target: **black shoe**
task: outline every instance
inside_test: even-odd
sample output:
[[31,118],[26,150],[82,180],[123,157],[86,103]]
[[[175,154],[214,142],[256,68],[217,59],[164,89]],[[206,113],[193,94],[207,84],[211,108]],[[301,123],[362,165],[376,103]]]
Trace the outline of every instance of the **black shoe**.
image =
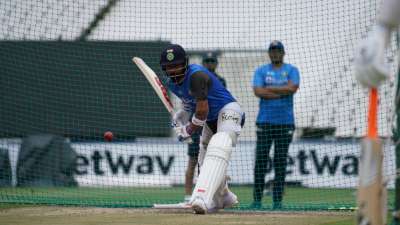
[[392,225],[400,225],[400,211],[397,211],[393,212],[393,219],[391,223],[389,224]]
[[282,203],[280,202],[273,202],[273,204],[272,208],[275,210],[282,209]]
[[389,225],[400,225],[400,219],[398,219],[395,218],[391,221],[393,222]]

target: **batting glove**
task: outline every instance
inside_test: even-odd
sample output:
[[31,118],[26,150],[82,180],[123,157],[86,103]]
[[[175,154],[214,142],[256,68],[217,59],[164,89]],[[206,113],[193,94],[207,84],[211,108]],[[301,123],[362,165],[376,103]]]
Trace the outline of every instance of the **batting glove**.
[[191,136],[194,132],[195,131],[191,129],[191,127],[190,123],[186,123],[188,124],[184,126],[178,126],[174,127],[174,129],[179,141],[187,143],[191,143],[192,141]]
[[388,78],[389,71],[388,67],[384,61],[385,55],[385,51],[388,40],[389,30],[381,26],[377,26],[369,35],[366,39],[361,42],[356,52],[355,59],[355,76],[359,83],[366,87],[371,87],[375,88],[379,86],[381,82]]
[[190,119],[191,113],[185,110],[181,109],[180,109],[173,115],[172,122],[172,126],[175,127],[182,126],[188,123],[189,119]]

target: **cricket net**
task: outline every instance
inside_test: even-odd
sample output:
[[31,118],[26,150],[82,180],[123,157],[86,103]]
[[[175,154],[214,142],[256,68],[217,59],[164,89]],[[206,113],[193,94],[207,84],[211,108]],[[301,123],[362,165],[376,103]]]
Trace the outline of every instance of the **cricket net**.
[[[0,80],[0,202],[120,207],[150,207],[156,203],[175,203],[183,201],[185,173],[188,159],[186,145],[177,141],[170,127],[169,115],[156,95],[130,59],[135,56],[140,57],[165,81],[158,64],[161,50],[169,43],[178,43],[188,51],[191,63],[201,63],[203,55],[210,52],[216,55],[219,62],[217,73],[226,79],[227,87],[241,105],[246,114],[246,122],[232,157],[228,172],[231,177],[232,190],[238,195],[240,203],[236,209],[249,209],[253,200],[254,166],[256,142],[256,121],[259,99],[253,95],[252,81],[255,68],[269,62],[267,47],[272,40],[282,40],[286,51],[285,61],[298,67],[301,79],[299,91],[294,95],[295,131],[287,160],[285,191],[283,198],[283,210],[327,210],[354,209],[359,165],[359,139],[366,133],[367,91],[361,88],[354,79],[352,64],[355,46],[375,22],[379,1],[355,1],[337,0],[329,1],[307,0],[302,1],[280,0],[265,1],[257,0],[188,0],[182,1],[146,0],[111,0],[75,1],[37,0],[29,1],[17,0],[0,2],[0,65],[2,69]],[[393,77],[380,88],[379,121],[379,133],[385,140],[385,175],[388,179],[389,198],[393,200],[394,148],[390,140],[395,81]],[[269,156],[265,156],[267,170],[262,209],[270,209],[274,174],[272,148]],[[393,75],[397,67],[396,42],[394,38],[387,55]],[[102,139],[105,131],[112,131],[114,136],[110,143]],[[174,97],[174,102],[179,108],[179,101]]]

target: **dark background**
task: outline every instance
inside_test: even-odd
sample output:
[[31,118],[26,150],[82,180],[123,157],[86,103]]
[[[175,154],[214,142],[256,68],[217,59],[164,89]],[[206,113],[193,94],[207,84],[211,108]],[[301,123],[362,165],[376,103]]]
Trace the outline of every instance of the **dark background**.
[[22,137],[29,134],[44,133],[56,134],[78,140],[102,139],[104,131],[111,130],[118,140],[130,140],[138,136],[170,136],[169,115],[151,87],[130,59],[134,56],[139,56],[152,68],[159,74],[159,52],[169,43],[165,42],[96,42],[76,41],[72,42],[58,41],[1,41],[0,48],[0,137]]

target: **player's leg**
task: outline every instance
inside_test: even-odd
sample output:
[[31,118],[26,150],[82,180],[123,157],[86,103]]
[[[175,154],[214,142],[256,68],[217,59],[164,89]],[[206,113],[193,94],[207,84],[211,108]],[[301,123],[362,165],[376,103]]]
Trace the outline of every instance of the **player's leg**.
[[210,141],[205,156],[204,161],[200,169],[200,174],[197,181],[195,188],[193,192],[191,201],[192,207],[196,213],[204,214],[212,210],[216,207],[214,200],[214,195],[218,190],[226,176],[226,171],[230,158],[232,150],[233,143],[233,139],[227,132],[221,132],[214,135],[213,136]]
[[269,124],[258,124],[256,133],[257,137],[256,144],[256,154],[254,172],[254,179],[253,198],[253,202],[252,207],[256,208],[260,208],[262,206],[261,202],[265,185],[265,176],[267,172],[268,166],[269,156],[269,152],[272,144],[272,140],[269,134]]
[[[198,158],[199,171],[199,175],[198,179],[199,181],[200,175],[201,175],[203,171],[202,167],[204,162],[205,156],[207,152],[207,148],[211,139],[211,138],[213,135],[214,134],[210,127],[207,124],[203,127],[202,132],[202,133],[200,137],[200,143],[199,148],[200,146]],[[198,182],[197,183],[193,191],[191,197],[190,202],[193,206],[194,201],[198,195],[198,190],[197,192],[198,186]],[[214,203],[210,202],[209,204],[211,209],[212,208],[216,205]],[[205,209],[205,213],[207,210],[208,209]]]
[[[227,105],[223,108],[219,114],[217,132],[225,132],[231,134],[235,139],[233,145],[235,147],[237,140],[245,121],[245,116],[240,107],[238,103],[234,102]],[[238,203],[238,199],[236,195],[229,189],[228,184],[228,180],[229,176],[226,175],[217,191],[214,196],[214,199],[217,199],[217,203],[222,202],[223,203],[218,205],[219,208],[228,208],[233,206],[233,205]]]
[[217,206],[214,199],[216,198],[225,197],[227,193],[231,193],[226,187],[226,175],[227,168],[230,160],[232,149],[236,144],[237,138],[241,130],[241,123],[243,116],[240,106],[236,103],[227,104],[220,112],[217,125],[217,133],[213,135],[208,145],[206,153],[200,170],[200,174],[192,196],[192,206],[196,213],[206,213],[213,209]]
[[189,158],[187,168],[185,175],[185,197],[184,202],[189,202],[190,200],[193,188],[193,180],[198,161],[198,157],[200,145],[200,135],[198,134],[194,134],[196,135],[192,135],[192,141],[194,141],[190,144],[188,144],[188,156]]
[[[395,190],[395,198],[393,218],[393,225],[400,225],[400,142],[398,141],[397,141],[395,149],[396,153],[396,171]],[[399,122],[398,120],[398,125],[400,125]]]
[[395,103],[396,110],[395,125],[393,131],[393,137],[395,145],[396,170],[395,189],[395,201],[394,206],[393,221],[393,225],[400,225],[400,68],[399,68],[397,85],[397,89]]
[[274,148],[274,163],[275,177],[273,185],[273,209],[277,209],[281,208],[281,204],[283,196],[285,179],[286,175],[287,159],[288,154],[289,146],[292,140],[293,135],[294,127],[293,125],[282,125],[280,126],[275,126],[276,131],[272,131],[275,133],[274,138],[275,147]]

